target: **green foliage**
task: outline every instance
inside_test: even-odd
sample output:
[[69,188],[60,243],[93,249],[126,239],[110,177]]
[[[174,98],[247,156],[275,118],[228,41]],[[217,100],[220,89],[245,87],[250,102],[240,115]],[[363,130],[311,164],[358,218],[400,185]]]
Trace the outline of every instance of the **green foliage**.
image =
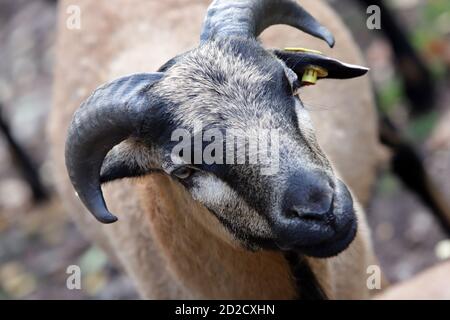
[[438,121],[439,116],[438,112],[434,111],[417,118],[411,120],[408,127],[408,135],[414,140],[424,141],[428,137],[432,130],[436,125]]
[[402,99],[403,95],[403,87],[401,81],[395,76],[383,84],[379,90],[379,101],[382,112],[387,114],[391,113]]
[[[446,0],[430,0],[425,3],[422,11],[421,20],[412,32],[412,41],[414,46],[421,51],[424,51],[433,41],[444,41],[445,34],[450,30],[450,1]],[[433,61],[429,61],[431,71],[436,78],[441,78],[445,75],[446,69],[444,63],[438,59],[433,59]]]
[[83,272],[90,273],[96,272],[100,270],[105,266],[107,262],[107,258],[104,252],[98,248],[94,246],[90,248],[81,256],[79,264],[80,267]]
[[398,180],[396,178],[393,174],[389,172],[384,172],[386,173],[383,173],[377,185],[378,192],[382,193],[387,195],[392,194],[399,188]]
[[438,18],[444,13],[449,13],[450,11],[450,2],[447,0],[428,0],[430,1],[426,1],[426,4],[424,10],[424,16],[427,20],[429,22],[434,21]]

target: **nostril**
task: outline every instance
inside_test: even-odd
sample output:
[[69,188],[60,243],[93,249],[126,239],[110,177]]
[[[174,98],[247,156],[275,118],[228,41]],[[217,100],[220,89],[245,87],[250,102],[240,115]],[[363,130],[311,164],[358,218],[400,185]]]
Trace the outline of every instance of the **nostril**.
[[319,221],[327,223],[332,223],[332,219],[327,215],[333,212],[333,201],[334,195],[333,180],[323,173],[322,172],[306,172],[302,175],[297,174],[290,177],[287,188],[284,195],[282,208],[283,212],[283,216],[287,219],[294,219],[315,222]]
[[329,219],[328,215],[323,213],[324,212],[310,212],[302,210],[300,210],[295,207],[285,211],[285,217],[289,219],[298,219],[314,221],[328,221]]
[[305,212],[301,212],[299,215],[300,218],[304,220],[308,220],[317,221],[325,220],[325,217],[323,213],[317,213]]

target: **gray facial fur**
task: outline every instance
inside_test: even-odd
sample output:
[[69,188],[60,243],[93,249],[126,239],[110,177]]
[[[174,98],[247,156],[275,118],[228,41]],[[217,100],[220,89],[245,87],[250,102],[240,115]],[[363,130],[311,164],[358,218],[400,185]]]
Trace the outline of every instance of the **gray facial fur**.
[[332,178],[332,170],[316,141],[311,122],[308,113],[297,96],[292,95],[293,83],[296,78],[283,62],[265,50],[255,40],[251,45],[238,39],[228,40],[210,41],[186,54],[165,72],[164,78],[153,87],[153,94],[163,101],[168,116],[174,128],[193,128],[195,121],[201,121],[204,127],[226,130],[233,130],[253,139],[258,140],[257,132],[262,129],[278,129],[280,134],[280,173],[270,176],[261,176],[259,165],[233,165],[229,164],[202,166],[186,181],[181,181],[189,190],[194,198],[203,204],[222,221],[227,228],[247,247],[254,248],[258,247],[258,243],[270,243],[273,238],[270,223],[274,214],[280,213],[283,192],[289,175],[299,170],[311,170],[316,169],[327,172]]

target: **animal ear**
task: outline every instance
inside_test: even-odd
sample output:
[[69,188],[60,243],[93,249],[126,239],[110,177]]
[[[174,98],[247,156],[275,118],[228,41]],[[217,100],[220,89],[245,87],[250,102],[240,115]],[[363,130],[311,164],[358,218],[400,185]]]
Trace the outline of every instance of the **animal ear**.
[[359,77],[367,73],[369,69],[361,66],[345,63],[318,53],[273,50],[272,52],[297,74],[303,85],[314,84],[316,80],[321,78],[344,79]]
[[146,144],[134,139],[128,139],[113,148],[106,156],[101,167],[100,178],[100,183],[106,183],[118,179],[143,176],[152,172],[158,171],[156,162],[157,155],[155,150],[151,150]]

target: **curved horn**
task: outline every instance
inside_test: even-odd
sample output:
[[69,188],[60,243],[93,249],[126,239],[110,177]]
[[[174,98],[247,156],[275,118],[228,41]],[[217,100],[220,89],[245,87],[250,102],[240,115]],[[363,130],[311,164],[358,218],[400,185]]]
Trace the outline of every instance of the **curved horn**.
[[103,161],[109,150],[122,141],[133,135],[138,135],[146,113],[151,107],[148,95],[148,90],[151,85],[162,77],[163,73],[153,73],[151,74],[137,74],[118,79],[97,89],[83,104],[74,115],[68,133],[65,152],[66,166],[72,183],[80,199],[87,208],[100,222],[107,223],[114,222],[118,219],[107,210],[101,189],[99,176]]
[[249,38],[256,38],[264,30],[271,25],[280,24],[284,24],[292,26],[327,42],[330,47],[334,46],[334,38],[330,31],[323,26],[317,21],[295,1],[289,0],[215,0],[208,9],[202,30],[201,37],[202,42],[210,40],[219,37],[226,37],[233,36]]

